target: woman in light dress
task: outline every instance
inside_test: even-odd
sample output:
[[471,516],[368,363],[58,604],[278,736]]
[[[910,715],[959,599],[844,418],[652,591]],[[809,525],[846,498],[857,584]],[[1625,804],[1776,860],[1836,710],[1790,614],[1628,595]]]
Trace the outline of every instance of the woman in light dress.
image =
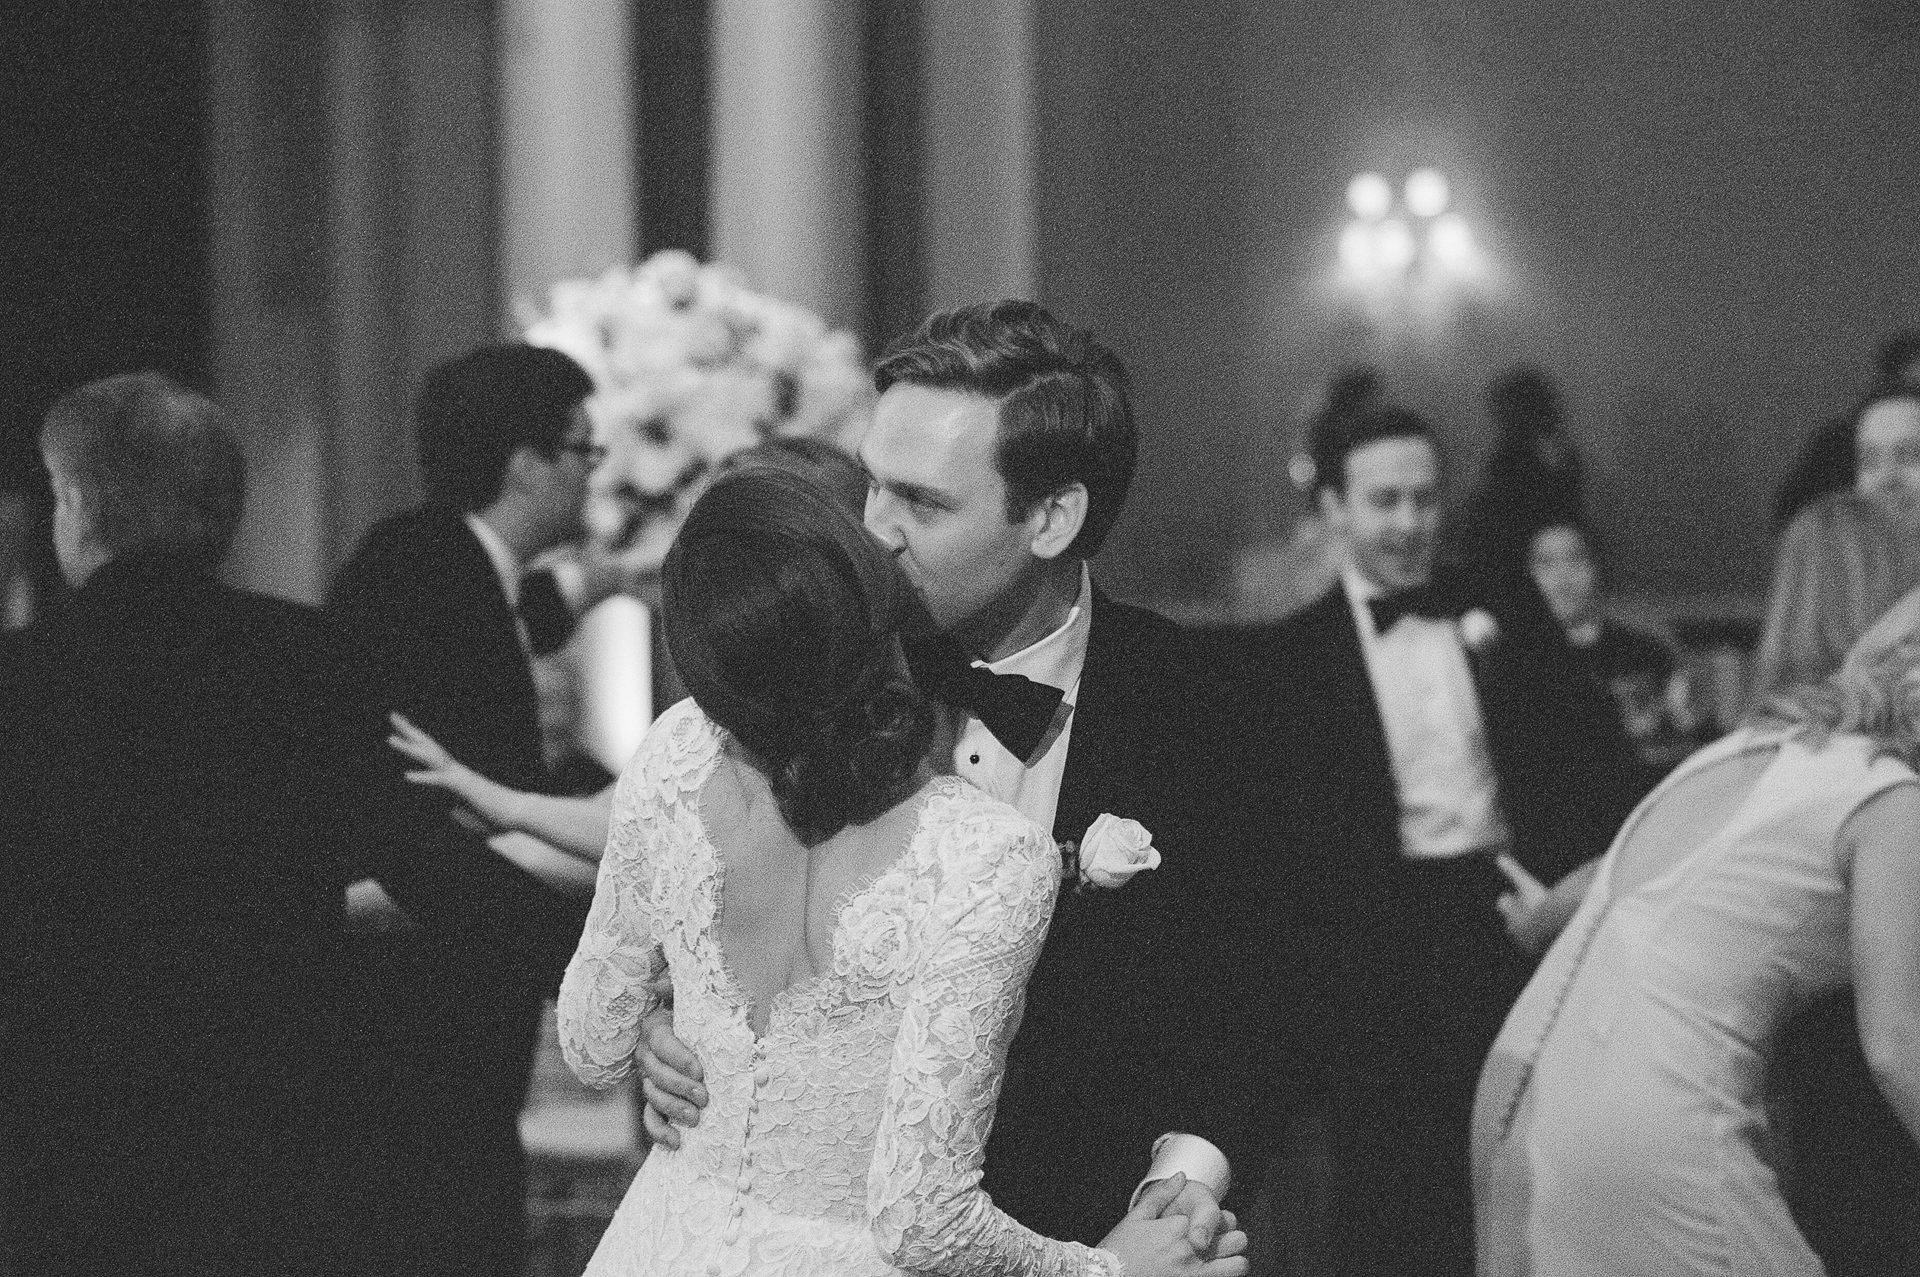
[[1852,984],[1862,1045],[1876,1081],[1911,1138],[1920,1139],[1920,786],[1912,769],[1920,754],[1920,590],[1867,631],[1830,682],[1783,698],[1773,711],[1689,759],[1635,811],[1599,866],[1593,886],[1510,1014],[1484,1068],[1477,1094],[1473,1151],[1480,1271],[1486,1277],[1661,1277],[1680,1274],[1805,1275],[1824,1271],[1791,1219],[1776,1176],[1762,1089],[1781,1025],[1818,995]]
[[1154,1186],[1097,1248],[1045,1239],[998,1211],[977,1185],[1003,1066],[1062,872],[1057,848],[1017,810],[927,766],[933,710],[906,679],[897,640],[910,592],[885,552],[819,487],[764,468],[723,476],[696,504],[666,561],[663,578],[667,643],[692,696],[663,714],[618,783],[591,915],[560,992],[560,1037],[570,1065],[587,1082],[606,1085],[627,1074],[661,973],[671,975],[676,1033],[706,1061],[710,1103],[676,1149],[653,1148],[593,1257],[588,1274],[1094,1274],[1240,1276],[1245,1234],[1231,1232],[1208,1259],[1190,1249],[1184,1218],[1153,1219],[1181,1185],[1178,1176]]

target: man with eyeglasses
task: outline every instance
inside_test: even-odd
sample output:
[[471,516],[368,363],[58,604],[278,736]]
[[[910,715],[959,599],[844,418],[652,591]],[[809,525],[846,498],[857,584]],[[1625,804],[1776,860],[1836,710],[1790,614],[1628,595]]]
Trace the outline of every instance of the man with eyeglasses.
[[[525,1167],[517,1133],[544,999],[556,986],[582,927],[587,901],[565,895],[488,851],[475,837],[470,855],[448,856],[445,842],[387,848],[378,863],[359,866],[349,895],[350,957],[342,1079],[342,1164],[337,1172],[354,1273],[521,1274],[525,1267]],[[415,423],[426,501],[373,527],[334,580],[327,608],[365,659],[358,695],[368,733],[386,734],[386,715],[400,711],[481,772],[517,789],[549,789],[530,656],[539,648],[522,617],[522,565],[581,536],[589,474],[604,452],[593,440],[584,402],[594,388],[587,373],[564,353],[515,343],[484,346],[432,368],[416,398]],[[366,797],[445,822],[449,817],[444,791],[407,784],[398,755],[384,792]]]

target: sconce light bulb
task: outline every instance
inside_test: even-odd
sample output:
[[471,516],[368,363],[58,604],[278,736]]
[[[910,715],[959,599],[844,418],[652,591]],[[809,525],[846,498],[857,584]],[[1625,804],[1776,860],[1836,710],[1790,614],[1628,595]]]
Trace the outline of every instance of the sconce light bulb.
[[1392,206],[1393,195],[1391,186],[1379,173],[1367,172],[1355,176],[1350,182],[1346,191],[1347,204],[1355,216],[1369,221],[1378,220],[1386,215]]
[[1436,217],[1447,209],[1450,199],[1450,187],[1444,175],[1432,168],[1421,168],[1410,174],[1406,181],[1404,191],[1406,205],[1413,214],[1420,217]]

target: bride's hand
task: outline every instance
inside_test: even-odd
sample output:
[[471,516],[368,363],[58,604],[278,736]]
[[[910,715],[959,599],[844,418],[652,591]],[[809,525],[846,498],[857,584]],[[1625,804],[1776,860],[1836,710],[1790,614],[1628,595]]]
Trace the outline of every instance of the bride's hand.
[[1247,1244],[1246,1234],[1236,1229],[1221,1233],[1216,1239],[1211,1258],[1195,1250],[1190,1240],[1187,1216],[1157,1217],[1177,1199],[1186,1185],[1185,1175],[1178,1173],[1149,1186],[1129,1213],[1102,1241],[1099,1246],[1120,1258],[1125,1277],[1243,1277],[1249,1266],[1243,1252]]
[[406,779],[413,783],[441,788],[460,800],[485,826],[484,833],[516,828],[515,792],[482,776],[455,759],[434,739],[401,714],[394,712],[388,715],[392,732],[386,741],[391,748],[419,764],[419,768],[405,773]]

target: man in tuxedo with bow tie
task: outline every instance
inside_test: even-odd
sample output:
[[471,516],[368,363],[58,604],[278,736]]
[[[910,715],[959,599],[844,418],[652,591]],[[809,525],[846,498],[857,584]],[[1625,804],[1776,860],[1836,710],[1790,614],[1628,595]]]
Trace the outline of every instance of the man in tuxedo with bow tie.
[[1336,1269],[1340,1274],[1471,1274],[1474,1219],[1468,1177],[1468,1128],[1478,1069],[1533,960],[1509,936],[1500,903],[1522,873],[1548,885],[1605,848],[1634,798],[1630,751],[1600,694],[1571,675],[1561,637],[1511,600],[1472,597],[1436,564],[1443,463],[1432,426],[1409,410],[1382,404],[1334,423],[1315,444],[1317,495],[1323,511],[1351,548],[1339,582],[1304,612],[1256,635],[1252,644],[1273,689],[1254,783],[1272,789],[1300,876],[1296,886],[1335,927],[1323,952],[1331,1028],[1328,1064]]
[[[556,986],[580,933],[588,901],[554,889],[493,854],[476,836],[460,857],[431,845],[399,846],[367,866],[349,894],[349,913],[363,922],[352,953],[347,1071],[357,1144],[341,1176],[355,1254],[349,1272],[519,1276],[525,1266],[525,1168],[517,1133],[544,999]],[[359,697],[369,738],[385,736],[389,712],[400,711],[477,769],[518,790],[549,788],[529,656],[536,643],[518,609],[523,563],[580,536],[589,473],[599,453],[583,406],[593,384],[577,363],[559,352],[516,343],[481,347],[431,369],[418,396],[415,415],[426,502],[373,527],[334,580],[327,608],[364,657]],[[444,793],[406,783],[396,754],[385,789],[366,798],[448,822]]]
[[[1199,1182],[1206,1148],[1179,1140],[1201,1160],[1148,1162],[1157,1137],[1173,1130],[1202,1137],[1227,1154],[1244,1187],[1264,1169],[1267,1152],[1246,1142],[1262,1132],[1246,1113],[1259,1063],[1244,1008],[1223,1005],[1232,945],[1250,937],[1217,925],[1221,896],[1245,888],[1244,839],[1216,799],[1218,777],[1202,772],[1202,699],[1185,634],[1162,616],[1109,599],[1087,566],[1119,515],[1134,471],[1137,435],[1125,370],[1111,350],[1032,303],[1010,301],[938,313],[884,354],[875,371],[880,400],[859,454],[871,481],[864,518],[922,595],[940,635],[908,644],[915,681],[954,709],[935,759],[1082,849],[1103,814],[1137,821],[1149,830],[1162,862],[1113,888],[1063,886],[1010,1056],[986,1159],[985,1184],[996,1204],[1042,1235],[1094,1244],[1119,1220],[1141,1180],[1188,1172],[1189,1187],[1167,1213],[1187,1214],[1203,1251],[1223,1219],[1211,1192]],[[704,1099],[696,1065],[657,1019],[642,1051],[650,1133],[670,1145]]]

